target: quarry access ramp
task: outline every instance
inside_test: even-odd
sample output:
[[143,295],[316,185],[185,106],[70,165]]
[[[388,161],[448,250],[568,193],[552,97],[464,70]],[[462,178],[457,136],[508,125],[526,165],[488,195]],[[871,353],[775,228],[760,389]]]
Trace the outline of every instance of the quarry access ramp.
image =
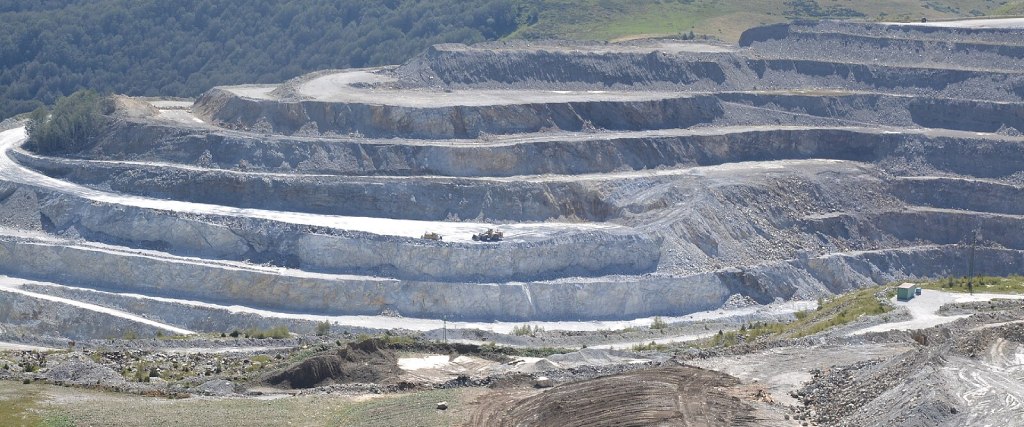
[[[110,132],[92,146],[67,156],[41,155],[23,149],[24,130],[10,129],[1,134],[0,181],[0,274],[85,288],[324,315],[398,314],[412,317],[499,321],[621,319],[712,310],[737,293],[766,304],[779,299],[812,299],[867,285],[905,279],[966,274],[969,235],[980,234],[975,271],[995,275],[1021,272],[1024,262],[1024,72],[1024,34],[1015,20],[1008,25],[896,25],[848,22],[795,23],[750,29],[737,45],[669,40],[606,43],[523,41],[436,45],[405,64],[380,68],[321,71],[279,84],[217,87],[191,102],[119,97]],[[492,227],[505,232],[503,242],[475,242],[469,237]],[[441,241],[420,238],[426,232],[440,233]],[[164,323],[192,326],[186,318]]]

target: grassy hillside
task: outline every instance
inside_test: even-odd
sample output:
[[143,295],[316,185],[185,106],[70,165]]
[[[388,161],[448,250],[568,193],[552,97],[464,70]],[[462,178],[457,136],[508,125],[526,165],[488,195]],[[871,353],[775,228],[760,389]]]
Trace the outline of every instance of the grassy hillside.
[[756,0],[543,0],[540,9],[539,23],[520,30],[515,36],[531,38],[553,37],[574,39],[617,40],[649,36],[665,36],[683,34],[692,31],[698,35],[706,35],[733,42],[738,39],[743,30],[753,26],[787,21],[792,18],[853,18],[869,20],[918,20],[923,17],[934,20],[998,14],[1014,14],[1024,12],[1024,1],[984,0]]

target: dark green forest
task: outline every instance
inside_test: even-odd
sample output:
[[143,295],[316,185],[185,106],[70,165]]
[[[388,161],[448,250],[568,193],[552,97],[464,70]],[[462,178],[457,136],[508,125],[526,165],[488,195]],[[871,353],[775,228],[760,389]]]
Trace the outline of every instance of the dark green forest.
[[537,20],[537,0],[74,0],[0,0],[0,118],[31,111],[81,89],[141,96],[174,96],[193,97],[214,86],[226,84],[278,82],[315,70],[401,63],[435,43],[454,42],[470,43],[501,38]]

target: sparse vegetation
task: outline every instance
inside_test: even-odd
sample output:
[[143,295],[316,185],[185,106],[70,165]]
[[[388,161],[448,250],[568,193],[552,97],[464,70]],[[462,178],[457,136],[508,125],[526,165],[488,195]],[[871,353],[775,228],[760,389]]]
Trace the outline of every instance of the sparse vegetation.
[[549,0],[538,3],[539,12],[536,24],[521,28],[514,36],[529,38],[560,38],[606,40],[627,39],[645,36],[689,36],[692,30],[696,38],[708,37],[731,41],[737,40],[742,31],[753,26],[783,22],[793,18],[807,19],[852,18],[885,21],[911,21],[926,17],[930,19],[948,19],[982,14],[1001,15],[1020,13],[1024,8],[1019,1],[1006,4],[981,0],[940,0],[925,2],[902,0],[891,0],[868,2],[843,2],[832,0],[775,0],[747,1],[693,0],[664,1],[593,0]]
[[[1024,293],[1024,276],[1020,275],[1013,275],[1006,277],[981,276],[975,277],[971,281],[973,288],[973,292],[980,293],[996,293],[1019,294]],[[938,280],[922,283],[921,287],[925,289],[939,290],[953,292],[962,292],[966,293],[972,291],[968,287],[968,278],[964,277],[950,277]]]
[[631,349],[635,352],[652,351],[664,351],[668,349],[668,345],[658,344],[654,341],[649,342],[651,343],[645,343],[637,344],[633,345]]
[[318,322],[316,329],[316,336],[326,336],[330,334],[331,324],[327,319],[322,322]]
[[738,331],[720,332],[715,336],[705,341],[703,345],[711,347],[735,345],[742,342],[751,342],[763,337],[782,338],[798,338],[813,335],[835,327],[847,324],[861,317],[883,314],[893,309],[890,305],[876,296],[883,288],[873,287],[854,291],[828,299],[821,299],[817,309],[804,311],[795,313],[796,320],[788,323],[772,322],[755,322],[742,325]]
[[535,337],[539,333],[544,332],[544,328],[537,325],[532,325],[524,324],[513,327],[512,334],[518,336],[528,336]]
[[661,329],[665,329],[668,327],[668,323],[663,320],[660,316],[655,316],[652,321],[650,328],[659,330]]
[[[289,338],[291,335],[287,327],[282,325],[278,325],[269,329],[249,328],[242,332],[242,334],[245,338],[266,339],[282,339]],[[237,337],[236,333],[237,331],[233,331],[231,335],[233,337]]]

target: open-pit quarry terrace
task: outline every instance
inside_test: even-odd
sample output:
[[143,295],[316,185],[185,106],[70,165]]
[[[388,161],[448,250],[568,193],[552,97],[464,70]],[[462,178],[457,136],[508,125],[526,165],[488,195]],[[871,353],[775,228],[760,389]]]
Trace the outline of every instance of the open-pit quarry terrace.
[[[489,322],[542,322],[587,330],[586,322],[681,316],[715,310],[736,294],[780,308],[880,282],[965,274],[969,236],[978,233],[976,272],[993,275],[1021,272],[1024,261],[1024,61],[1020,20],[900,25],[839,22],[798,23],[750,29],[738,46],[667,40],[620,43],[516,42],[435,46],[401,66],[319,72],[274,85],[215,87],[194,101],[118,97],[110,132],[82,151],[59,156],[33,153],[24,148],[25,129],[17,126],[0,132],[0,274],[10,277],[0,292],[0,304],[31,306],[0,313],[0,341],[26,334],[57,334],[63,325],[116,317],[105,326],[69,329],[75,338],[102,337],[133,324],[139,331],[219,331],[214,322],[264,322],[275,313],[305,320],[320,317],[361,323],[383,314],[429,322],[443,318],[481,327]],[[505,233],[502,241],[475,241],[471,237],[492,228]],[[427,232],[440,234],[444,240],[424,239]],[[23,320],[34,311],[46,319]],[[79,297],[90,305],[67,304]]]

